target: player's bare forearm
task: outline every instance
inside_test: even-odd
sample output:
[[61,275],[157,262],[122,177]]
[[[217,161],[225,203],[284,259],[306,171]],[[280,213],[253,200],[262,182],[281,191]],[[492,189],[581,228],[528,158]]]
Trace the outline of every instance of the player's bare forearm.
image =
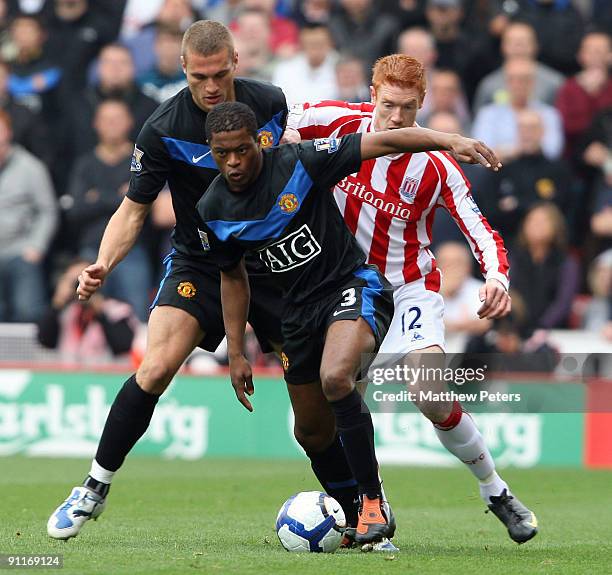
[[231,382],[238,400],[247,410],[253,411],[253,407],[247,396],[253,395],[254,391],[251,368],[244,354],[244,336],[248,314],[250,294],[248,279],[243,260],[233,270],[226,272],[221,271],[221,296],[224,322],[228,347],[228,352],[230,375]]
[[244,349],[244,337],[248,314],[250,291],[246,270],[243,261],[231,271],[221,271],[221,296],[224,322],[228,347],[228,354],[230,358],[242,356]]
[[84,268],[78,278],[78,286],[76,291],[79,300],[86,301],[101,287],[107,275],[126,255],[134,244],[150,209],[150,205],[144,204],[138,204],[125,197],[122,203],[107,224],[100,246],[96,262]]
[[134,245],[146,218],[151,208],[151,204],[141,204],[133,201],[126,197],[110,219],[103,236],[99,250],[97,262],[105,266],[110,271],[124,258]]
[[496,169],[502,165],[493,151],[482,142],[461,136],[457,134],[449,134],[418,127],[412,127],[399,129],[367,133],[362,136],[361,145],[361,155],[363,160],[370,159],[396,153],[415,153],[429,151],[449,151],[462,160],[471,163],[479,163],[489,168]]
[[362,136],[361,145],[361,153],[364,160],[395,153],[414,153],[427,151],[450,150],[453,135],[418,127],[391,130],[367,133]]

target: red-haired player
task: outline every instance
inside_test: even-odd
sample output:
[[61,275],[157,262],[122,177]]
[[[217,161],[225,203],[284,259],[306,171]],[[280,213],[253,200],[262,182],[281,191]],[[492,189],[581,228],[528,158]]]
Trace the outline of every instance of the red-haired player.
[[[345,178],[334,187],[333,193],[347,225],[368,257],[368,264],[376,264],[394,288],[395,316],[379,353],[405,357],[408,362],[431,361],[433,356],[421,356],[427,353],[444,353],[443,299],[439,293],[441,275],[429,247],[435,210],[440,207],[447,209],[465,236],[479,264],[486,282],[478,294],[482,302],[478,317],[492,319],[502,317],[510,311],[511,304],[508,292],[508,263],[502,239],[481,214],[470,193],[470,185],[454,158],[444,151],[387,156],[363,162],[360,171]],[[293,106],[287,126],[298,131],[301,139],[340,137],[347,134],[387,130],[414,126],[417,112],[422,105],[426,88],[424,68],[415,58],[397,54],[379,59],[374,67],[370,103],[350,104],[334,101]],[[418,407],[432,422],[442,444],[471,470],[478,480],[481,496],[491,511],[507,526],[510,537],[520,544],[537,534],[537,521],[534,514],[512,495],[508,486],[496,472],[494,461],[475,423],[456,401],[416,401]]]

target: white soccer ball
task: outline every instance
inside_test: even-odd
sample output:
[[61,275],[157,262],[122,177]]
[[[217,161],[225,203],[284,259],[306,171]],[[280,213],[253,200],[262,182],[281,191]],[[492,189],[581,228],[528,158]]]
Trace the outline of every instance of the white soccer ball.
[[327,494],[316,491],[300,492],[289,498],[283,505],[278,514],[276,522],[276,529],[280,542],[287,551],[296,552],[318,552],[333,553],[340,545],[346,525],[345,515],[339,503]]

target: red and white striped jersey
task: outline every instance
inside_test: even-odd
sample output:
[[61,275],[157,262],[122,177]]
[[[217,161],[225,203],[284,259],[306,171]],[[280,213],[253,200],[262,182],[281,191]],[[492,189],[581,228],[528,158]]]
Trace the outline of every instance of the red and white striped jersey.
[[[508,266],[507,253],[500,235],[491,227],[476,205],[470,191],[470,184],[453,158],[445,152],[425,152],[410,154],[401,154],[364,161],[359,172],[346,177],[335,186],[333,192],[337,203],[347,225],[368,257],[368,263],[375,264],[395,287],[422,279],[427,290],[439,291],[440,275],[434,256],[428,247],[432,238],[432,227],[435,211],[439,206],[447,209],[465,236],[485,278],[495,278],[508,288]],[[288,126],[299,131],[303,139],[339,137],[349,133],[364,133],[374,131],[374,105],[370,103],[349,104],[337,101],[326,101],[319,103],[293,106],[288,117]]]

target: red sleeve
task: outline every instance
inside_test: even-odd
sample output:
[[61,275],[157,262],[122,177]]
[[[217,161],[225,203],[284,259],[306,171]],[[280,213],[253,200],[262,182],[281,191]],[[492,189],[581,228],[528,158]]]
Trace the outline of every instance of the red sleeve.
[[469,244],[474,256],[479,263],[481,272],[486,279],[498,279],[507,290],[509,282],[508,278],[509,268],[506,249],[499,233],[491,228],[489,223],[480,211],[471,194],[471,187],[457,163],[446,153],[435,152],[428,154],[434,163],[440,175],[441,189],[438,203],[447,209],[461,230]]
[[287,126],[299,131],[303,140],[308,140],[333,136],[340,137],[346,134],[358,132],[363,121],[371,119],[374,106],[369,103],[363,103],[351,104],[340,101],[328,100],[317,103],[307,103],[294,105],[290,108]]

